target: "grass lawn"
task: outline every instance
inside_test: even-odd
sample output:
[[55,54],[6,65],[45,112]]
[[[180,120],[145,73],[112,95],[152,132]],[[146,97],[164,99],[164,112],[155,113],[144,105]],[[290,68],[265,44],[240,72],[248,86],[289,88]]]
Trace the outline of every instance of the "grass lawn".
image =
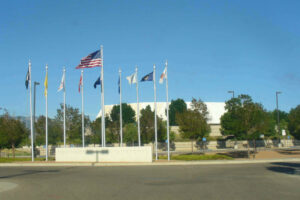
[[[30,152],[19,150],[16,149],[15,154],[17,156],[30,156],[31,154],[31,152]],[[3,154],[11,156],[13,155],[12,153],[12,149],[5,149],[1,151],[2,153]]]
[[[213,154],[206,154],[208,155],[202,154],[186,154],[182,155],[171,155],[171,160],[178,160],[187,161],[204,160],[232,160],[233,158],[229,156],[225,155]],[[165,155],[161,156],[159,156],[159,159],[167,159],[167,156]]]
[[[1,157],[0,159],[0,163],[6,163],[21,162],[27,162],[31,161],[31,158],[17,158],[19,157],[13,158]],[[35,158],[35,161],[45,161],[45,158]],[[53,158],[49,158],[50,161],[52,161],[55,159]]]

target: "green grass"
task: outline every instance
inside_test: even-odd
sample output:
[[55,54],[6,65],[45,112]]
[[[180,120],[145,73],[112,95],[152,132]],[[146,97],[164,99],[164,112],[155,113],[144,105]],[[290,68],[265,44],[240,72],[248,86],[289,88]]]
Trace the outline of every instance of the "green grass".
[[[0,159],[0,163],[6,163],[21,162],[27,162],[31,161],[31,158],[17,158],[19,157],[13,158],[1,157]],[[45,161],[45,158],[35,158],[35,161]],[[53,158],[49,158],[50,161],[55,159]]]
[[[212,156],[211,154],[205,155],[193,154],[189,154],[187,155],[171,155],[171,160],[178,160],[187,161],[204,160],[232,160],[233,158],[229,156],[223,155],[213,154]],[[159,156],[159,159],[167,159],[167,156],[166,156],[162,155],[164,156]]]
[[[31,154],[31,152],[28,152],[20,150],[16,150],[15,152],[15,156],[30,156]],[[12,156],[13,155],[12,150],[13,149],[5,149],[0,152],[4,153],[6,155]]]

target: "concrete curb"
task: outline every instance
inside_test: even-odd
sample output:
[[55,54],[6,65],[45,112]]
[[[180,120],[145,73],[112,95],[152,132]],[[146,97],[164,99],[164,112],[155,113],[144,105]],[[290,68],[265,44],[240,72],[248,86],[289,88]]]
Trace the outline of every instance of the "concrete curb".
[[300,162],[300,158],[287,158],[283,159],[273,159],[251,160],[225,160],[203,161],[174,161],[166,162],[168,161],[163,162],[141,163],[82,163],[78,162],[62,163],[58,162],[46,163],[36,162],[38,163],[0,163],[0,167],[59,167],[76,166],[80,167],[81,166],[95,166],[99,167],[112,166],[181,166],[186,165],[184,166],[193,165],[224,165],[245,164],[270,163],[275,162]]

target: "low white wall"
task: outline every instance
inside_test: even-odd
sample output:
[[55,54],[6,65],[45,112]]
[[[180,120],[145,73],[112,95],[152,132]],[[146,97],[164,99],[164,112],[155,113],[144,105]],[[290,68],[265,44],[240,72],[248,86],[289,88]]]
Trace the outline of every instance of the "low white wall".
[[97,147],[75,148],[56,148],[56,161],[63,162],[152,162],[152,148],[148,146],[144,147]]

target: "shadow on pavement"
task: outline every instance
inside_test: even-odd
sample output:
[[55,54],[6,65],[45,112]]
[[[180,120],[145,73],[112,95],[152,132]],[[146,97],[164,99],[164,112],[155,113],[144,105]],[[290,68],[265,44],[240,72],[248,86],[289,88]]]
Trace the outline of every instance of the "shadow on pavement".
[[286,155],[300,155],[300,151],[299,150],[291,149],[286,149],[282,150],[277,150],[278,153]]
[[16,177],[20,176],[29,175],[43,173],[56,173],[61,171],[59,170],[25,170],[21,173],[15,174],[3,176],[0,176],[0,179],[3,179]]
[[275,172],[289,174],[296,175],[300,175],[300,163],[289,163],[285,162],[281,163],[277,162],[275,163],[271,163],[272,165],[276,165],[274,166],[267,167],[267,169],[272,171]]
[[[229,156],[233,158],[248,158],[248,151],[231,151],[233,152],[218,153],[217,154],[221,155],[225,155]],[[250,154],[252,154],[255,152],[251,151],[250,150]]]

